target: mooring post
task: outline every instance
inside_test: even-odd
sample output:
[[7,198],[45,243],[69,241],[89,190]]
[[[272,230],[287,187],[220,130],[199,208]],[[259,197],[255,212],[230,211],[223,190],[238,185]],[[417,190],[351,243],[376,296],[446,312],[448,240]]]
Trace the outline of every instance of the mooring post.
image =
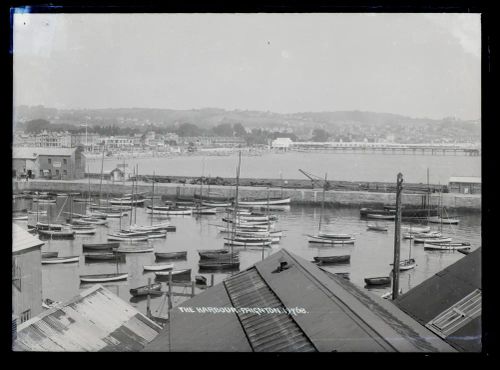
[[399,287],[399,274],[400,252],[400,248],[401,214],[401,198],[403,179],[403,175],[400,173],[398,173],[397,178],[396,201],[395,229],[394,246],[393,276],[393,281],[392,298],[393,300],[398,297]]
[[151,278],[148,278],[148,286],[147,303],[147,317],[151,318],[150,301],[150,296],[151,282]]
[[172,309],[172,277],[172,273],[170,270],[169,274],[168,289],[168,308],[169,310]]

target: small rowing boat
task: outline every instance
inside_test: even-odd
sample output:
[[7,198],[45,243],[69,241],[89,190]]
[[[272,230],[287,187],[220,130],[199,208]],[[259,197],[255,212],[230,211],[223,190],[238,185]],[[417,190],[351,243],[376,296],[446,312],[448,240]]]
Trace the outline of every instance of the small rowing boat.
[[177,252],[155,252],[155,255],[156,259],[186,259],[187,257],[187,251],[179,251]]
[[147,236],[125,236],[110,234],[108,234],[108,240],[121,241],[132,242],[145,241],[149,240]]
[[452,238],[443,238],[433,237],[429,238],[423,237],[414,237],[413,239],[415,243],[435,243],[439,244],[451,242]]
[[350,261],[350,255],[339,255],[337,256],[323,256],[313,257],[315,262],[318,263],[325,264],[346,263]]
[[167,277],[171,274],[174,278],[174,276],[185,275],[190,275],[191,273],[191,269],[180,269],[182,270],[163,271],[155,272],[155,275],[158,277]]
[[431,217],[427,218],[427,221],[431,223],[442,224],[458,224],[460,220],[459,219],[449,218],[442,218],[438,216],[433,216],[435,217]]
[[67,257],[59,257],[47,258],[43,258],[41,261],[42,264],[52,264],[71,263],[78,262],[79,260],[79,256],[69,256]]
[[199,266],[200,270],[217,270],[230,269],[234,269],[239,268],[240,261],[226,262],[221,262],[211,261],[209,262],[199,262]]
[[86,283],[110,282],[115,281],[126,280],[128,277],[128,273],[112,273],[110,274],[104,274],[84,275],[80,275],[80,281]]
[[44,259],[58,257],[58,252],[56,251],[54,252],[42,252],[42,259]]
[[[404,271],[412,269],[416,267],[416,260],[412,258],[408,259],[406,259],[399,262],[399,269],[400,271]],[[392,266],[393,266],[393,264],[389,264]]]
[[154,252],[154,248],[152,247],[147,246],[143,247],[124,247],[122,246],[115,250],[116,253],[143,253]]
[[74,239],[75,235],[75,231],[54,230],[38,230],[38,233],[41,238],[62,239]]
[[82,247],[85,251],[85,249],[94,250],[109,250],[118,248],[121,244],[117,242],[112,242],[110,243],[92,243],[82,244]]
[[162,294],[161,289],[161,283],[155,283],[153,284],[147,285],[135,288],[130,289],[129,291],[131,295],[135,297],[139,296],[150,295],[160,295]]
[[391,277],[386,276],[384,277],[379,277],[365,278],[364,280],[367,285],[386,285],[391,283]]
[[12,220],[16,221],[17,220],[28,220],[28,216],[27,215],[25,216],[14,216],[13,215]]
[[243,199],[239,201],[238,202],[239,205],[244,206],[256,206],[277,205],[283,205],[290,204],[291,200],[291,198],[290,197],[284,198],[278,197],[280,198],[273,198],[251,199]]
[[324,238],[333,239],[337,239],[348,240],[352,238],[352,235],[348,234],[339,233],[335,233],[320,231],[319,233],[318,231],[318,236]]
[[306,235],[310,238],[309,243],[328,244],[354,244],[355,240],[355,238],[345,239],[335,239],[320,237],[321,236]]
[[370,213],[366,215],[367,218],[374,219],[395,220],[395,215],[391,215],[377,214],[372,214]]
[[470,243],[466,242],[453,242],[455,243],[447,242],[437,242],[431,241],[433,242],[428,242],[424,243],[424,249],[435,250],[465,250],[470,249]]
[[388,227],[386,226],[379,225],[373,224],[368,224],[367,227],[368,230],[379,231],[388,231]]
[[171,263],[169,264],[164,264],[148,265],[144,265],[143,268],[146,271],[158,271],[169,270],[173,269],[174,265],[175,264]]

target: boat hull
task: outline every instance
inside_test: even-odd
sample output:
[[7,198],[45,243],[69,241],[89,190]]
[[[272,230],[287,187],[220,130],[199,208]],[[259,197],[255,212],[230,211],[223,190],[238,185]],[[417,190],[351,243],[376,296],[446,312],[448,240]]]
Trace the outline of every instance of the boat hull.
[[81,275],[80,277],[80,281],[86,283],[108,282],[115,281],[125,280],[128,279],[128,273],[123,273],[125,274],[110,274],[88,275]]

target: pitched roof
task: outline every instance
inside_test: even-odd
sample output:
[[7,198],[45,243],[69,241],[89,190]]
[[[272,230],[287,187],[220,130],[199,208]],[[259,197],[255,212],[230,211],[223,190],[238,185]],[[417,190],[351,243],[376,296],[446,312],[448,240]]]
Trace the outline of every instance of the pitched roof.
[[[452,347],[431,331],[423,326],[389,302],[359,288],[341,277],[329,275],[315,265],[285,250],[281,249],[264,260],[172,309],[170,325],[143,349],[149,351],[317,351],[325,352],[339,351],[393,351],[421,352],[455,351]],[[288,268],[278,273],[277,266],[286,261]]]
[[[480,247],[420,284],[399,297],[394,302],[397,306],[424,325],[431,321],[463,299],[476,291],[481,291],[481,247]],[[465,351],[481,351],[481,316],[471,320],[457,330],[445,336],[447,341],[460,350]]]
[[462,177],[456,176],[454,177],[450,177],[449,182],[450,183],[454,182],[465,183],[481,183],[481,177],[476,177],[466,176]]
[[19,226],[13,223],[12,226],[12,253],[18,253],[25,250],[35,247],[40,246],[46,244],[36,237],[35,237]]
[[17,338],[13,346],[13,351],[139,351],[157,335],[162,328],[114,294],[100,285],[94,285],[67,302],[56,306],[23,323],[18,327]]
[[42,155],[65,156],[71,156],[77,148],[54,148],[32,147],[13,147],[12,158],[15,159],[36,159],[37,156]]

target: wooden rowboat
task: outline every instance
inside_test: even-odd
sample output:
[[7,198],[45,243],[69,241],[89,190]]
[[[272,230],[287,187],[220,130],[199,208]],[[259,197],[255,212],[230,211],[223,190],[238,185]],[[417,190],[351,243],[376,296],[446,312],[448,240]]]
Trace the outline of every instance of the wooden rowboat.
[[320,231],[318,234],[319,237],[331,239],[337,239],[350,240],[352,237],[352,235],[348,234],[337,233],[325,232]]
[[163,294],[161,291],[161,283],[155,283],[153,284],[147,285],[135,288],[130,289],[129,291],[131,295],[135,297],[139,296],[150,295],[159,295]]
[[13,215],[12,220],[28,220],[28,216],[27,215],[25,216],[14,216]]
[[237,259],[239,258],[239,254],[238,252],[228,253],[211,253],[205,252],[207,253],[200,253],[200,260],[222,260]]
[[186,259],[187,257],[187,251],[179,251],[177,252],[155,252],[155,257],[158,259]]
[[56,252],[42,252],[42,259],[53,258],[58,257],[58,251],[54,251]]
[[96,229],[94,228],[73,228],[73,230],[75,233],[76,234],[86,234],[84,235],[94,234],[96,233]]
[[350,255],[340,255],[338,256],[328,256],[314,257],[314,261],[318,263],[325,264],[345,263],[350,261]]
[[229,262],[214,262],[210,261],[212,262],[199,262],[199,268],[202,270],[214,270],[231,269],[238,268],[240,263],[239,261]]
[[121,241],[132,242],[143,241],[147,241],[149,237],[145,236],[133,236],[129,237],[123,236],[118,235],[108,234],[108,240]]
[[122,246],[115,250],[116,253],[143,253],[154,252],[154,248],[152,247],[147,246],[145,247],[124,247]]
[[163,271],[155,272],[155,275],[159,277],[163,277],[167,276],[167,277],[171,274],[172,276],[185,275],[191,274],[191,269],[180,269],[182,270]]
[[372,214],[370,213],[366,215],[367,218],[374,219],[395,220],[395,215],[391,215],[377,214]]
[[62,239],[74,239],[75,235],[75,232],[73,231],[50,230],[38,230],[38,232],[39,236],[43,238]]
[[386,285],[391,283],[391,277],[385,276],[387,277],[381,277],[365,278],[364,280],[367,285]]
[[173,263],[169,263],[171,264],[166,264],[148,265],[144,265],[143,268],[146,271],[158,271],[169,270],[173,269],[174,265]]
[[424,243],[424,249],[435,250],[463,250],[470,249],[470,243],[466,242],[460,243],[456,242],[456,243],[447,242],[441,243],[437,242],[433,242],[427,241],[429,242]]
[[451,242],[452,238],[426,238],[418,237],[420,238],[415,237],[413,239],[415,243],[433,243],[442,244]]
[[124,262],[125,260],[125,255],[123,254],[118,255],[114,253],[104,252],[106,253],[90,253],[84,254],[86,262],[87,261],[108,261],[110,260],[118,262]]
[[107,282],[125,280],[128,278],[128,273],[112,273],[110,274],[104,274],[84,275],[80,275],[80,281],[86,283],[90,283]]
[[290,204],[292,198],[288,197],[286,198],[276,198],[248,199],[243,199],[238,202],[239,205],[246,206],[254,206],[259,205],[257,206],[276,205],[281,205]]
[[78,262],[79,260],[79,256],[69,256],[67,257],[62,257],[46,258],[41,260],[41,263],[44,264],[52,264],[71,263]]
[[386,226],[377,225],[373,224],[368,224],[367,227],[368,230],[381,231],[388,231],[388,227]]
[[82,244],[83,249],[96,250],[109,250],[118,248],[121,244],[117,242],[112,242],[110,243],[92,243]]
[[320,237],[321,236],[306,235],[310,238],[309,243],[328,244],[354,244],[355,240],[355,238],[347,239],[335,239]]
[[426,220],[431,223],[442,224],[458,224],[460,220],[459,219],[447,218],[442,218],[438,216],[433,216],[435,217],[430,217]]
[[[399,269],[400,271],[404,271],[412,269],[417,266],[415,258],[414,260],[413,258],[410,259],[406,259],[399,262]],[[392,266],[393,266],[393,264],[389,264]]]

